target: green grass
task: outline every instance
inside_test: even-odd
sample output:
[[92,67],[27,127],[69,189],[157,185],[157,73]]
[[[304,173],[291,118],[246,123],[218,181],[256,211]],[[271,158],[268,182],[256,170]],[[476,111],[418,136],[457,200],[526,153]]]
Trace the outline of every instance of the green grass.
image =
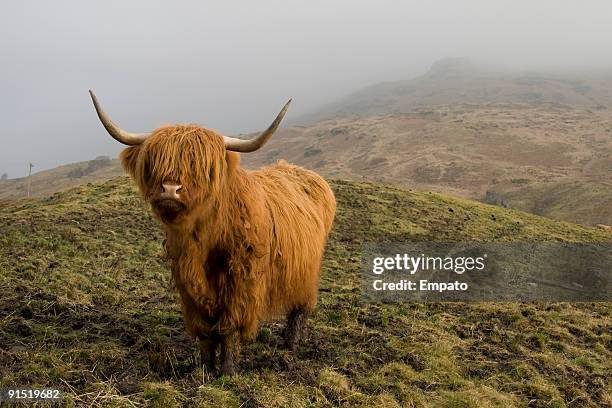
[[610,208],[610,197],[612,197],[612,184],[569,180],[568,181],[544,183],[525,187],[518,190],[502,194],[513,208],[556,219],[570,220],[585,225],[612,224],[612,217],[609,212]]
[[97,185],[87,185],[43,199],[4,204],[0,210],[0,387],[23,386],[60,387],[65,393],[64,406],[97,406],[308,407],[312,406],[519,407],[610,406],[611,400],[612,323],[610,303],[477,303],[471,304],[447,303],[364,304],[361,300],[359,275],[361,247],[366,241],[501,241],[550,240],[579,242],[610,241],[610,235],[593,229],[436,194],[412,192],[386,186],[338,181],[332,183],[340,206],[323,265],[319,303],[296,359],[281,347],[282,322],[265,322],[256,342],[244,346],[238,376],[206,379],[198,366],[195,345],[184,332],[180,308],[161,254],[162,234],[127,178],[121,178]]

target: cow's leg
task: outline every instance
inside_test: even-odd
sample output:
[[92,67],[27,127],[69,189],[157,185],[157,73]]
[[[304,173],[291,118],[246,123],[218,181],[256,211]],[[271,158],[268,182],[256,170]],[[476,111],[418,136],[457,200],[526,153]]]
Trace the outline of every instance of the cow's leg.
[[216,366],[216,353],[217,347],[219,343],[219,337],[213,334],[210,334],[206,337],[200,338],[199,341],[200,354],[201,358],[201,363],[204,369],[209,371],[207,373],[214,373]]
[[285,346],[295,353],[304,329],[306,319],[309,311],[303,307],[296,307],[287,315],[287,324],[284,333]]
[[221,375],[233,375],[235,372],[235,367],[236,361],[239,355],[240,343],[240,334],[237,330],[226,334],[222,336],[221,341]]

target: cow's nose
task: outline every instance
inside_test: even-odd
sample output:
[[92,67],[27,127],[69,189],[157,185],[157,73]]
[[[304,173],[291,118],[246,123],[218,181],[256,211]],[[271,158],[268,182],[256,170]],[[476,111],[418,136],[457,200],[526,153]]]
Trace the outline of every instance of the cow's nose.
[[182,190],[182,185],[176,184],[162,184],[161,188],[161,192],[162,196],[172,198],[178,198],[178,192]]

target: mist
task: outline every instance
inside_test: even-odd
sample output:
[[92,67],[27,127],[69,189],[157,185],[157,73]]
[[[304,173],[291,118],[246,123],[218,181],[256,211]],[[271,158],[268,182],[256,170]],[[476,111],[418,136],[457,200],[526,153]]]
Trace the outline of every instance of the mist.
[[102,155],[116,156],[121,147],[105,133],[95,114],[87,90],[94,89],[106,112],[123,128],[130,131],[149,131],[165,123],[196,123],[233,135],[265,129],[288,98],[295,98],[287,117],[288,121],[372,83],[410,78],[424,73],[434,61],[447,57],[466,57],[509,69],[555,71],[605,69],[612,66],[609,40],[612,36],[612,3],[604,1],[439,1],[419,2],[335,0],[302,2],[272,1],[247,2],[155,1],[115,1],[95,2],[69,1],[28,1],[0,3],[0,113],[0,173],[7,172],[11,178],[27,175],[29,161],[35,164],[35,171]]

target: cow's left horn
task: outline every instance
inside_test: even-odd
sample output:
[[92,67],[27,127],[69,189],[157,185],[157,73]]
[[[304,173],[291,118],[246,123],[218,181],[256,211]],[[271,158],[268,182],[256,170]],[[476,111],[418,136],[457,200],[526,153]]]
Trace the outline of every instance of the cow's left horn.
[[247,140],[224,136],[226,150],[246,153],[255,151],[262,147],[267,142],[277,129],[290,105],[292,98],[285,105],[272,123],[262,134],[255,138]]
[[143,143],[146,138],[151,134],[149,133],[130,133],[123,130],[117,126],[101,108],[93,91],[89,89],[89,92],[98,116],[103,125],[109,134],[117,141],[126,145],[137,145]]

